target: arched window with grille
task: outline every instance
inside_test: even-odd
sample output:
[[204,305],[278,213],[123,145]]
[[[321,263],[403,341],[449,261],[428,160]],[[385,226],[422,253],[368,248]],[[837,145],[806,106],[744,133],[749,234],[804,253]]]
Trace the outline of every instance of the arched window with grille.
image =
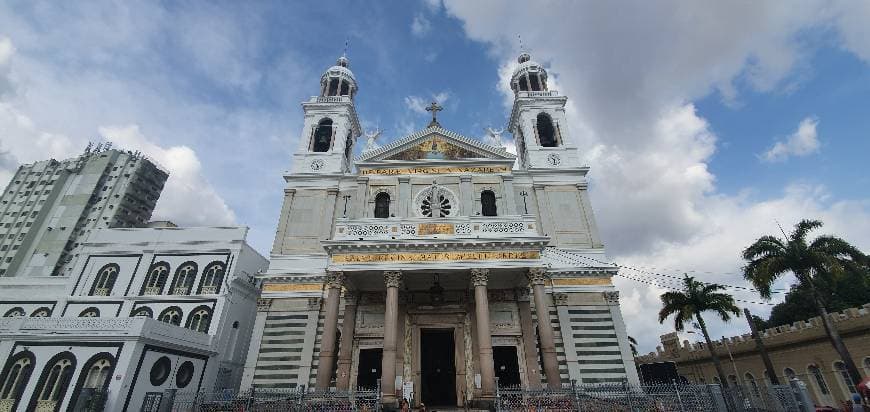
[[391,200],[389,194],[385,192],[382,192],[377,194],[375,198],[374,218],[389,218],[390,214],[390,204]]
[[223,282],[225,271],[225,263],[217,261],[208,264],[205,268],[202,274],[198,294],[216,294],[220,292],[220,289]]
[[141,307],[137,308],[131,313],[131,317],[144,317],[153,318],[153,312],[151,308],[142,306],[144,307]]
[[69,404],[75,405],[83,389],[91,389],[95,391],[104,393],[108,388],[113,370],[115,365],[114,356],[106,352],[102,352],[93,356],[84,364],[77,380],[76,387]]
[[317,125],[312,136],[311,146],[311,151],[316,152],[328,152],[331,148],[333,136],[333,121],[329,118],[324,118]]
[[557,137],[556,130],[551,117],[545,113],[539,113],[537,116],[537,121],[536,128],[539,140],[541,146],[546,147],[556,147],[559,145]]
[[847,398],[852,396],[850,395],[854,393],[858,393],[857,389],[850,377],[847,369],[844,362],[840,361],[836,361],[833,366],[837,373],[840,383],[843,388],[848,390],[848,393],[846,393]]
[[497,216],[497,212],[496,197],[494,192],[490,190],[483,190],[480,195],[481,205],[481,212],[483,216]]
[[197,264],[189,261],[180,265],[175,274],[171,290],[173,295],[190,295],[197,273]]
[[119,265],[112,263],[103,266],[98,272],[93,284],[90,295],[95,296],[107,296],[111,295],[112,289],[117,279],[120,269]]
[[4,317],[22,317],[26,316],[26,313],[23,308],[19,307],[15,307],[13,308],[8,310],[4,315]]
[[67,390],[70,386],[72,378],[76,368],[76,358],[71,352],[64,352],[52,358],[47,364],[41,375],[34,393],[29,410],[47,411],[58,412]]
[[744,380],[748,383],[752,391],[752,394],[757,397],[760,396],[760,392],[758,384],[755,379],[753,375],[749,372],[746,372],[744,376]]
[[159,295],[163,293],[163,289],[166,283],[170,269],[168,262],[157,262],[150,267],[142,286],[140,293],[140,295]]
[[0,410],[5,411],[11,411],[16,410],[22,394],[29,381],[35,362],[35,358],[32,352],[25,350],[11,357],[4,368],[0,383]]
[[167,308],[161,312],[157,320],[174,325],[179,326],[181,325],[183,314],[181,309],[175,305],[171,307]]
[[821,370],[817,365],[810,365],[808,368],[808,372],[813,379],[816,387],[820,395],[825,396],[830,394],[830,391],[825,380]]
[[33,311],[30,316],[33,317],[49,317],[51,314],[51,309],[46,307],[42,307]]
[[212,316],[212,312],[210,308],[206,306],[199,306],[192,311],[187,321],[186,328],[203,333],[208,333],[210,323]]
[[98,317],[100,316],[100,312],[98,308],[94,307],[90,307],[80,312],[79,317]]

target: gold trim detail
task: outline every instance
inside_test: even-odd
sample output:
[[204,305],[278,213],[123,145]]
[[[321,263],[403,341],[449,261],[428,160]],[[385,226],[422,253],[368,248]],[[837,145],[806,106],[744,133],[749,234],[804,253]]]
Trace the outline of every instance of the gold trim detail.
[[402,175],[425,174],[446,174],[469,173],[510,173],[512,168],[504,166],[478,166],[476,167],[422,167],[391,169],[364,169],[360,170],[360,175]]
[[572,286],[595,285],[611,285],[612,283],[610,277],[591,277],[587,278],[586,277],[582,278],[556,278],[552,279],[553,286]]
[[424,223],[418,225],[417,234],[420,235],[447,234],[454,234],[454,224],[444,224]]
[[263,286],[263,292],[279,292],[302,291],[320,291],[324,288],[322,283],[268,283]]
[[340,254],[332,256],[332,262],[336,264],[375,263],[414,262],[449,261],[488,260],[512,260],[539,259],[540,255],[539,251],[482,251],[480,252],[434,252],[412,253],[391,253],[369,254]]

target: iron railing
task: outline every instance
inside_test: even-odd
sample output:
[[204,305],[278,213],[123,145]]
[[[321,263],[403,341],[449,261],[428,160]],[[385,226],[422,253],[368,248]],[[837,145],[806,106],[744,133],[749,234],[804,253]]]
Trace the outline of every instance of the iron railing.
[[177,392],[172,401],[172,412],[236,412],[240,411],[253,412],[321,411],[330,412],[373,411],[380,411],[380,392],[377,388],[362,388],[352,391],[319,390],[289,389],[255,389],[238,392],[229,391],[215,392]]

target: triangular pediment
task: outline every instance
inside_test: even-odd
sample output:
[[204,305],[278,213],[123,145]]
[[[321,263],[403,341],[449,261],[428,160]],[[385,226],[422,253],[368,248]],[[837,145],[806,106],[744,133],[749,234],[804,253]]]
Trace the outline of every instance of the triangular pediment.
[[504,149],[483,143],[479,141],[436,126],[422,130],[388,144],[380,148],[362,153],[356,160],[362,162],[389,160],[412,161],[419,160],[452,160],[477,159],[514,160],[515,156]]

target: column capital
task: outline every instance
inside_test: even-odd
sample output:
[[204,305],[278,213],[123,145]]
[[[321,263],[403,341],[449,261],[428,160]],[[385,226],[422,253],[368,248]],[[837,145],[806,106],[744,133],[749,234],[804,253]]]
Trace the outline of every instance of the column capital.
[[343,285],[345,278],[344,272],[340,271],[328,271],[326,277],[326,282],[327,288],[335,288],[340,289]]
[[402,176],[398,177],[398,182],[401,183],[409,183],[411,178],[409,177],[411,176]]
[[296,189],[294,188],[285,188],[284,191],[285,195],[294,194],[296,193]]
[[337,195],[339,192],[339,188],[337,187],[330,187],[326,189],[328,195]]
[[606,292],[602,292],[602,294],[605,300],[608,304],[618,304],[619,302],[619,292],[617,291],[604,291]]
[[533,190],[537,191],[546,189],[544,184],[536,183],[532,185]]
[[483,268],[475,268],[471,270],[471,282],[473,286],[487,286],[488,278],[490,270]]
[[463,174],[459,176],[460,180],[460,182],[470,182],[472,179],[472,175],[468,174]]
[[386,271],[382,274],[384,275],[385,284],[387,288],[393,287],[397,288],[400,286],[402,279],[402,271]]
[[502,174],[501,177],[503,181],[512,181],[514,180],[514,176],[511,174]]
[[357,175],[356,180],[358,183],[366,183],[369,181],[369,177],[367,176],[358,176]]
[[547,269],[542,267],[534,267],[529,269],[528,274],[529,280],[531,285],[545,285],[545,284],[549,277],[547,274]]

